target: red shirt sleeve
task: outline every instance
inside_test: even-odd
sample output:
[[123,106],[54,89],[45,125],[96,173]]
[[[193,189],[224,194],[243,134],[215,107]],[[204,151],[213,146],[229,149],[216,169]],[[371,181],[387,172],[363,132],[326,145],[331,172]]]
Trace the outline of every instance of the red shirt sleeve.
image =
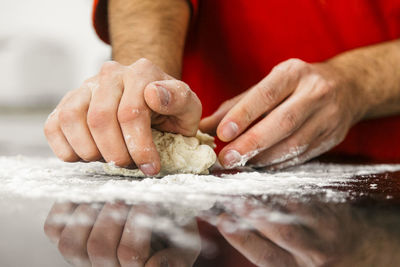
[[[94,0],[93,5],[92,19],[95,30],[100,39],[109,44],[110,44],[108,24],[108,11],[107,13],[108,5],[108,1],[106,0]],[[198,9],[198,0],[185,0],[189,3],[191,11],[191,20],[194,21],[197,15]]]

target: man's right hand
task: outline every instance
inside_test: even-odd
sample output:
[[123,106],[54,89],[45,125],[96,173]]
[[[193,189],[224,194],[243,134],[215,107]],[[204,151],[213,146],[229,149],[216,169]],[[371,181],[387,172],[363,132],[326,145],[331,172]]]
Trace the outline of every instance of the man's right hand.
[[128,67],[113,61],[104,63],[99,74],[85,81],[81,87],[66,94],[46,121],[44,130],[47,139],[54,153],[61,159],[68,162],[82,161],[94,161],[103,159],[107,162],[114,162],[117,166],[126,167],[136,164],[146,175],[156,175],[160,170],[160,159],[152,139],[151,127],[164,131],[178,133],[188,136],[193,136],[197,131],[202,109],[200,101],[194,92],[183,82],[175,79],[164,72],[147,59],[140,59]]

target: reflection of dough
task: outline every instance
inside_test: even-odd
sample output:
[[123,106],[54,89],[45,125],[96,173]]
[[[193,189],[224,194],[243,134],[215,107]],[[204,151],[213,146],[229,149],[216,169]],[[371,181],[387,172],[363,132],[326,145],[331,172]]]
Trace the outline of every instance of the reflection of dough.
[[[214,138],[198,131],[196,137],[186,137],[179,134],[165,133],[153,129],[152,132],[154,142],[158,151],[159,151],[161,162],[161,172],[156,176],[164,176],[168,174],[184,173],[203,174],[209,174],[208,169],[216,162],[216,155],[213,149],[215,147]],[[114,175],[130,176],[135,177],[144,177],[145,175],[138,169],[130,169],[120,168],[110,164],[105,164],[104,169],[106,173]]]

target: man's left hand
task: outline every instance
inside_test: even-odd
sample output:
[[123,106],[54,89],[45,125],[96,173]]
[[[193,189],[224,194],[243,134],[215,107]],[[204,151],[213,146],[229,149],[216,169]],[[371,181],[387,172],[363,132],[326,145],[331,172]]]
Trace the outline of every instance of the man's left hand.
[[267,167],[271,169],[279,169],[302,163],[327,151],[332,148],[343,140],[351,126],[360,120],[365,112],[359,92],[344,77],[338,69],[332,66],[328,62],[311,64],[298,59],[290,59],[279,64],[260,82],[241,95],[223,103],[215,113],[209,117],[203,119],[200,124],[200,130],[208,132],[215,132],[222,141],[230,143],[222,149],[219,155],[220,162],[227,168],[231,168],[243,165],[248,161],[250,165],[258,167]]

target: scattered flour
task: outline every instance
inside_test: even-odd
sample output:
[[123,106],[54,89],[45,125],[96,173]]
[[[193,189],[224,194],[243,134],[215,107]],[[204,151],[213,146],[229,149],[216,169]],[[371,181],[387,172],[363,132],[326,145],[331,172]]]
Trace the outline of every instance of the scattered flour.
[[400,171],[400,165],[342,165],[311,163],[274,173],[260,172],[242,172],[235,174],[224,174],[219,177],[212,175],[179,174],[166,176],[161,179],[152,178],[138,179],[106,175],[103,170],[101,163],[65,163],[53,158],[35,158],[18,156],[20,157],[0,157],[0,196],[9,195],[18,196],[26,198],[50,198],[63,201],[84,202],[123,200],[127,203],[148,202],[164,202],[187,204],[191,206],[207,207],[212,206],[215,201],[242,195],[280,195],[300,198],[304,196],[322,194],[330,201],[344,201],[350,192],[339,191],[332,189],[337,186],[346,187],[349,181],[355,180],[354,175],[367,175],[389,171]]
[[235,153],[238,158],[240,158],[240,160],[229,166],[227,167],[231,169],[234,168],[241,167],[245,166],[248,161],[249,160],[258,154],[258,153],[262,151],[258,149],[251,151],[243,155],[241,155],[238,151],[234,150],[231,150],[231,153]]

